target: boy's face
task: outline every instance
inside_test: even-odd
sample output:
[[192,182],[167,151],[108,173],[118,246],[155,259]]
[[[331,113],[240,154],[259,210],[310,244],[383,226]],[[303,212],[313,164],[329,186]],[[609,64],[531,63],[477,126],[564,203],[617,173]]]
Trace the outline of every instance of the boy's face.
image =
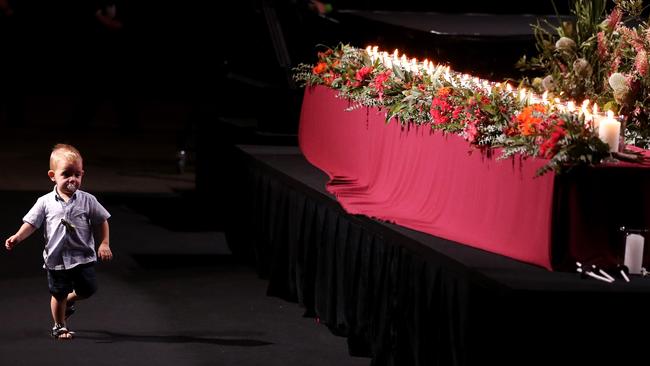
[[68,161],[60,159],[56,163],[56,169],[48,171],[48,175],[52,181],[56,183],[57,190],[60,194],[64,194],[70,196],[81,186],[82,178],[84,174],[82,162],[80,160]]

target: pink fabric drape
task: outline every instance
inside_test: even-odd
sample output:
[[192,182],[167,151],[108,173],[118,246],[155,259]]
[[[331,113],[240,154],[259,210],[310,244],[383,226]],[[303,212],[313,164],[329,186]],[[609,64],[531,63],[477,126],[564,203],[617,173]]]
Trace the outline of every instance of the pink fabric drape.
[[352,214],[361,214],[387,221],[457,242],[551,269],[552,216],[555,178],[554,173],[535,178],[535,173],[546,161],[536,159],[518,160],[497,160],[471,148],[467,142],[455,135],[444,135],[440,132],[433,133],[429,127],[404,127],[394,120],[386,125],[384,112],[374,108],[359,108],[352,111],[345,111],[350,105],[348,101],[336,98],[336,91],[323,87],[306,89],[301,114],[299,136],[300,147],[307,160],[331,176],[327,188],[335,196],[346,211]]

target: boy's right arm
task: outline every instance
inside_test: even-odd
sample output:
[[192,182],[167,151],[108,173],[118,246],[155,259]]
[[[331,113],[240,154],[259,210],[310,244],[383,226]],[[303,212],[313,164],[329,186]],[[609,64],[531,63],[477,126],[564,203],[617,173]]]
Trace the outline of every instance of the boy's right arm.
[[9,237],[5,242],[5,246],[7,250],[11,250],[15,245],[24,240],[32,234],[38,228],[28,223],[23,223],[23,224],[17,232],[17,233]]

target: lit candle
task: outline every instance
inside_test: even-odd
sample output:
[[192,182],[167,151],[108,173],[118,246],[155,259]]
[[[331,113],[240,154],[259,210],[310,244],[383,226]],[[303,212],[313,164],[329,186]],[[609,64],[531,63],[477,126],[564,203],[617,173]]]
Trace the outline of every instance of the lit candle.
[[599,137],[601,140],[609,145],[610,152],[614,152],[618,151],[621,124],[613,118],[613,111],[607,111],[607,118],[601,118],[599,125]]
[[384,56],[383,60],[384,66],[388,69],[392,69],[393,67],[393,65],[390,57],[388,57]]
[[444,69],[444,73],[443,73],[445,80],[453,85],[454,84],[453,79],[451,76],[449,67],[445,67]]
[[490,84],[487,80],[483,80],[483,86],[487,94],[491,94],[492,90],[492,88]]
[[571,113],[573,113],[575,110],[575,103],[573,101],[569,101],[568,103],[567,101],[567,110]]
[[624,259],[624,265],[628,267],[629,273],[634,274],[640,274],[642,265],[644,245],[644,237],[638,234],[629,234],[626,238],[626,243]]

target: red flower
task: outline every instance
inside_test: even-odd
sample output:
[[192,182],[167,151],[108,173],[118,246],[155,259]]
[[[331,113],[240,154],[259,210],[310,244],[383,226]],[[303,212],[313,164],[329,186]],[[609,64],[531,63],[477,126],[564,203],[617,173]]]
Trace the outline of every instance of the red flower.
[[356,81],[352,84],[355,88],[361,86],[366,77],[372,73],[373,69],[373,67],[362,67],[361,69],[357,71],[355,75],[355,79]]
[[559,121],[554,128],[549,138],[542,143],[540,147],[540,154],[541,156],[549,159],[556,155],[559,149],[558,143],[565,135],[566,137],[566,132],[563,128],[563,122]]
[[448,114],[452,108],[450,104],[445,100],[441,98],[433,98],[432,102],[432,106],[430,112],[432,116],[433,123],[437,125],[442,124],[448,123],[450,119],[449,120]]
[[386,87],[384,84],[387,80],[389,80],[391,74],[391,70],[387,70],[383,72],[376,75],[374,79],[372,84],[377,91],[378,92],[379,100],[383,102],[383,92]]
[[[447,87],[443,87],[437,90],[436,96],[432,100],[432,105],[430,111],[432,117],[433,123],[437,125],[444,124],[448,123],[450,121],[449,114],[452,110],[452,104],[450,104],[449,99],[451,95],[451,89]],[[453,118],[457,118],[457,111],[458,107],[453,109]]]
[[333,50],[331,49],[329,49],[324,52],[319,52],[317,53],[319,61],[320,60],[322,60],[326,58],[332,54],[333,52]]

